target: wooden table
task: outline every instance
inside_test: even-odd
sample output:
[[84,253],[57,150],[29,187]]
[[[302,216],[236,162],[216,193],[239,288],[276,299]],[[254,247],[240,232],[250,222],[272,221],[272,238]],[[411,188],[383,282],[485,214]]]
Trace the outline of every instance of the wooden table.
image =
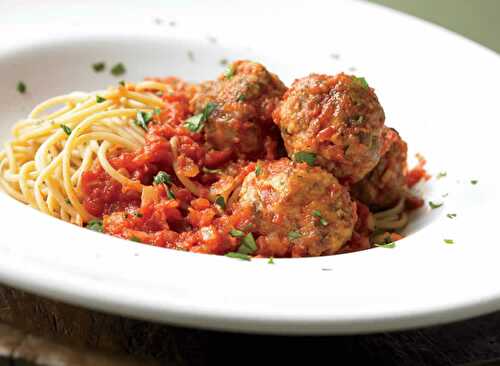
[[0,286],[0,365],[22,366],[37,365],[59,366],[70,365],[108,366],[159,365],[205,365],[253,363],[257,365],[299,363],[306,365],[337,363],[341,360],[349,360],[349,365],[466,365],[470,364],[499,365],[488,361],[500,358],[500,312],[466,321],[418,330],[360,336],[296,337],[261,336],[208,331],[168,326],[100,313],[46,299],[4,286]]

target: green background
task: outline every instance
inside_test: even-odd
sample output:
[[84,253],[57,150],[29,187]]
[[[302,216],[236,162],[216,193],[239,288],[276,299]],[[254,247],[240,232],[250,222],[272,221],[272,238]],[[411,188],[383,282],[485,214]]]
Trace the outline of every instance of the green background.
[[413,15],[437,24],[463,35],[483,45],[500,53],[500,0],[369,0],[369,1],[390,7]]

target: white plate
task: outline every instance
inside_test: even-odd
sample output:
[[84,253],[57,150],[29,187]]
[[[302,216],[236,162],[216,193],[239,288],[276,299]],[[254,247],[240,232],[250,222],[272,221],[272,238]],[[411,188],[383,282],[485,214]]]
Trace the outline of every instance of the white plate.
[[[359,2],[288,1],[285,8],[277,2],[235,1],[174,2],[152,1],[86,1],[67,5],[67,1],[38,2],[25,0],[0,3],[0,97],[0,133],[4,140],[11,125],[44,98],[74,90],[92,90],[118,82],[113,76],[94,73],[89,65],[100,60],[110,63],[121,61],[127,66],[129,80],[138,80],[149,75],[176,75],[193,80],[212,78],[222,70],[219,59],[251,58],[260,61],[279,74],[286,83],[313,71],[333,74],[353,67],[374,86],[386,111],[387,124],[397,128],[413,150],[426,155],[430,172],[448,171],[447,178],[430,180],[425,188],[426,200],[444,201],[444,207],[434,210],[425,207],[408,229],[410,235],[391,250],[380,248],[358,253],[320,258],[276,260],[274,266],[261,259],[245,262],[222,257],[179,252],[128,242],[69,225],[26,207],[0,194],[0,279],[7,284],[72,303],[104,311],[158,321],[200,327],[241,331],[297,334],[370,332],[427,325],[460,319],[500,309],[500,242],[497,235],[499,115],[500,61],[496,54],[439,28],[383,8]],[[28,93],[22,96],[15,91],[18,79],[27,83]],[[452,246],[442,243],[444,238],[456,241]],[[446,213],[458,213],[455,219],[446,218]],[[194,62],[188,59],[187,51],[194,53]]]

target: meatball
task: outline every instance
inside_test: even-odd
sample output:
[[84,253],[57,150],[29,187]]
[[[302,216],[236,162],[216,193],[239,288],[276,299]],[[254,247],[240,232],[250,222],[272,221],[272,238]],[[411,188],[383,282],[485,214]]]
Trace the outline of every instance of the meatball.
[[287,256],[316,256],[335,253],[350,239],[357,219],[355,202],[353,203],[347,190],[334,176],[319,167],[312,167],[302,163],[296,163],[285,158],[270,162],[259,162],[255,172],[248,174],[242,185],[236,205],[239,209],[251,207],[253,214],[251,231],[258,235],[257,244],[258,248],[257,255],[282,257]]
[[341,73],[335,76],[312,74],[306,77],[296,80],[285,94],[282,101],[273,114],[274,121],[280,128],[288,154],[292,158],[299,152],[307,152],[315,154],[317,163],[332,173],[344,182],[354,183],[360,180],[377,164],[380,157],[381,134],[385,118],[384,112],[372,88],[368,86],[364,78],[359,78]]
[[389,208],[395,205],[405,192],[406,184],[405,178],[407,169],[407,144],[402,140],[397,131],[391,128],[384,128],[383,133],[383,141],[382,156],[379,162],[371,172],[359,182],[352,186],[351,191],[352,196],[368,206],[373,211],[378,211]]
[[272,122],[272,113],[279,102],[286,89],[284,85],[277,76],[271,73],[262,65],[251,61],[236,61],[229,66],[224,74],[220,76],[218,80],[205,82],[198,86],[191,100],[191,108],[195,114],[202,112],[208,103],[215,103],[217,106],[205,123],[205,133],[207,144],[216,150],[233,149],[238,156],[255,158],[255,154],[264,151],[264,142],[267,136],[279,137],[279,131]]

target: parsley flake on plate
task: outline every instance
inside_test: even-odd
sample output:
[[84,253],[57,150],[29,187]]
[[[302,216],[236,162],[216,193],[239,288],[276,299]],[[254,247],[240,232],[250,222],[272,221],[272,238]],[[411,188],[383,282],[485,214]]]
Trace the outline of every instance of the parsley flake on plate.
[[126,69],[123,63],[120,62],[120,63],[115,64],[111,69],[110,71],[113,76],[120,76],[126,73]]
[[442,204],[444,203],[436,203],[432,201],[429,201],[429,205],[431,209],[436,209],[444,205]]
[[395,242],[392,242],[384,244],[379,244],[375,243],[374,246],[384,248],[392,249],[396,247],[396,243]]
[[24,82],[20,81],[17,84],[17,90],[20,94],[24,94],[26,92],[27,88]]
[[87,223],[86,228],[97,232],[103,233],[103,224],[102,220],[91,220]]
[[249,261],[251,260],[251,256],[250,256],[246,254],[235,252],[230,252],[225,254],[226,257],[237,259]]
[[68,136],[71,135],[72,131],[72,129],[66,125],[62,124],[60,126],[62,129]]
[[92,67],[95,72],[100,72],[104,70],[106,66],[104,62],[99,62],[92,64]]

